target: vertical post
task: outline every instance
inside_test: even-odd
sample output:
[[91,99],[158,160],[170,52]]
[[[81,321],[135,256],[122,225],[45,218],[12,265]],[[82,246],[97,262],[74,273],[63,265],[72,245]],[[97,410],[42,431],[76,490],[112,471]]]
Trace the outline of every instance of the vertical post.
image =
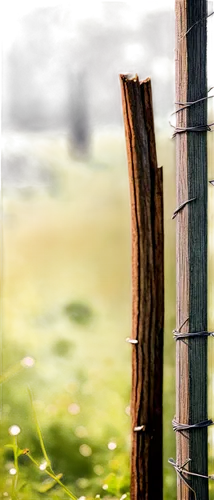
[[131,482],[131,500],[151,500],[163,498],[162,456],[162,392],[163,370],[163,338],[164,304],[163,241],[163,188],[162,169],[157,167],[157,163],[152,104],[151,82],[149,78],[140,84],[137,76],[132,79],[122,74],[120,78],[121,85],[128,160],[131,203],[132,227],[132,336],[134,340],[132,362],[132,398],[131,405],[132,427]]
[[[196,198],[194,202],[189,203],[177,215],[176,233],[177,285],[177,297],[176,314],[177,330],[184,332],[199,332],[207,330],[207,139],[206,129],[199,131],[184,131],[176,134],[176,152],[177,202],[178,206],[188,199]],[[192,102],[207,96],[206,61],[206,46],[207,42],[206,27],[206,0],[175,0],[176,26],[176,103]],[[177,340],[176,345],[176,422],[191,425],[207,419],[207,337],[191,338],[184,342]],[[199,429],[193,429],[186,432],[177,432],[177,464],[182,466],[190,457],[189,470],[197,474],[207,475],[207,427]],[[178,500],[208,500],[208,480],[195,476],[184,476],[192,489],[188,488],[178,474]],[[181,128],[201,126],[207,126],[207,103],[205,99],[178,113],[176,126]],[[182,106],[178,104],[177,109]]]

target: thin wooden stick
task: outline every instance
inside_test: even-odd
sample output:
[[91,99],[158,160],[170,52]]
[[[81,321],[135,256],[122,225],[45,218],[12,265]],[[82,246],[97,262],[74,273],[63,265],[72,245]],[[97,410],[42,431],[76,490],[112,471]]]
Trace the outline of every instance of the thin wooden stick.
[[132,402],[131,406],[132,422],[131,488],[131,500],[146,500],[163,499],[162,451],[162,392],[163,370],[163,333],[164,311],[164,275],[163,252],[163,186],[162,169],[157,167],[152,101],[151,80],[147,79],[140,84],[137,75],[133,79],[122,74],[120,78],[121,86],[128,161],[131,200],[132,236],[132,338],[138,340],[132,347],[133,351],[132,364]]

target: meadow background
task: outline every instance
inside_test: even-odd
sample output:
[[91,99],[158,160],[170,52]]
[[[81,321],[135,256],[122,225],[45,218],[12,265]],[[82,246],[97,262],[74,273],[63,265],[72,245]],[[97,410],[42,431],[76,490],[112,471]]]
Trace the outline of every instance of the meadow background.
[[[175,190],[175,152],[168,120],[174,106],[173,53],[174,16],[171,10],[138,11],[124,2],[101,2],[96,15],[75,19],[74,11],[56,5],[29,10],[16,19],[14,36],[8,39],[3,51],[2,186],[1,314],[2,374],[10,374],[2,387],[1,445],[0,460],[1,473],[0,494],[2,499],[30,500],[66,498],[65,491],[47,481],[46,472],[36,468],[25,454],[20,456],[18,485],[13,492],[14,477],[11,471],[14,467],[14,457],[11,449],[4,446],[14,440],[7,430],[13,425],[18,425],[21,431],[18,437],[20,448],[29,448],[32,456],[42,465],[43,459],[27,387],[31,387],[34,406],[48,453],[55,471],[63,474],[63,481],[78,498],[110,497],[127,498],[129,494],[131,351],[125,340],[131,333],[131,225],[128,174],[118,73],[123,72],[138,72],[140,79],[152,75],[157,143],[158,164],[163,166],[164,182],[165,260],[165,304],[164,403],[164,499],[176,499],[176,478],[167,461],[170,456],[175,457],[175,438],[171,424],[175,409],[175,348],[172,331],[175,326],[175,222],[170,219],[176,205]],[[209,186],[210,249],[213,245],[212,221],[213,217],[212,186]],[[210,328],[213,328],[212,307],[212,259],[210,259],[209,272]],[[210,344],[210,411],[213,416],[212,379],[213,349]],[[210,178],[213,172],[213,137],[209,141]],[[211,469],[213,464],[213,434],[209,430]]]

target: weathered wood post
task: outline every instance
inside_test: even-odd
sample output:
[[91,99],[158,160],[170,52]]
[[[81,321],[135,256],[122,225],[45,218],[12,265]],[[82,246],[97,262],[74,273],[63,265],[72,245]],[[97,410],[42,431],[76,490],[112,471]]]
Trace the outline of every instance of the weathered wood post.
[[131,483],[131,500],[162,500],[163,490],[162,457],[162,402],[164,296],[163,233],[163,190],[162,169],[157,167],[157,163],[154,128],[152,104],[151,84],[150,78],[140,83],[137,76],[132,78],[122,74],[120,78],[121,84],[128,162],[131,200],[132,234],[132,339],[128,339],[133,345],[132,370],[132,397],[131,406],[132,428]]
[[[207,37],[206,28],[207,4],[206,0],[175,0],[176,26],[176,96],[177,110],[182,108],[182,103],[194,103],[176,114],[177,120],[175,132],[176,147],[177,203],[178,207],[185,202],[189,201],[177,214],[176,222],[177,272],[177,300],[176,313],[177,332],[190,333],[199,332],[199,336],[182,339],[177,337],[176,346],[176,393],[176,423],[192,425],[204,422],[201,428],[191,428],[186,431],[177,429],[177,465],[182,466],[189,458],[191,460],[185,469],[197,474],[207,475],[207,428],[206,424],[207,416],[207,337],[202,333],[207,331],[207,104],[206,51]],[[178,489],[177,494],[178,500],[208,500],[208,479],[196,476],[184,475],[187,485],[178,473],[177,480]],[[196,103],[194,102],[206,98]]]

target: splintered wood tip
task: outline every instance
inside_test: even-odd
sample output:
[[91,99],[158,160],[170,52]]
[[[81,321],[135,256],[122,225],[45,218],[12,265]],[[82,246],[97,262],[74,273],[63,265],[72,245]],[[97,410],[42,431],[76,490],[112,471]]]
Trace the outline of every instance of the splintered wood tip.
[[148,77],[145,79],[140,81],[140,84],[145,84],[152,81],[151,80],[151,79],[152,78]]
[[135,75],[128,73],[126,74],[120,74],[120,76],[121,80],[126,81],[132,81],[136,82],[139,81],[138,76],[137,74],[133,74]]

